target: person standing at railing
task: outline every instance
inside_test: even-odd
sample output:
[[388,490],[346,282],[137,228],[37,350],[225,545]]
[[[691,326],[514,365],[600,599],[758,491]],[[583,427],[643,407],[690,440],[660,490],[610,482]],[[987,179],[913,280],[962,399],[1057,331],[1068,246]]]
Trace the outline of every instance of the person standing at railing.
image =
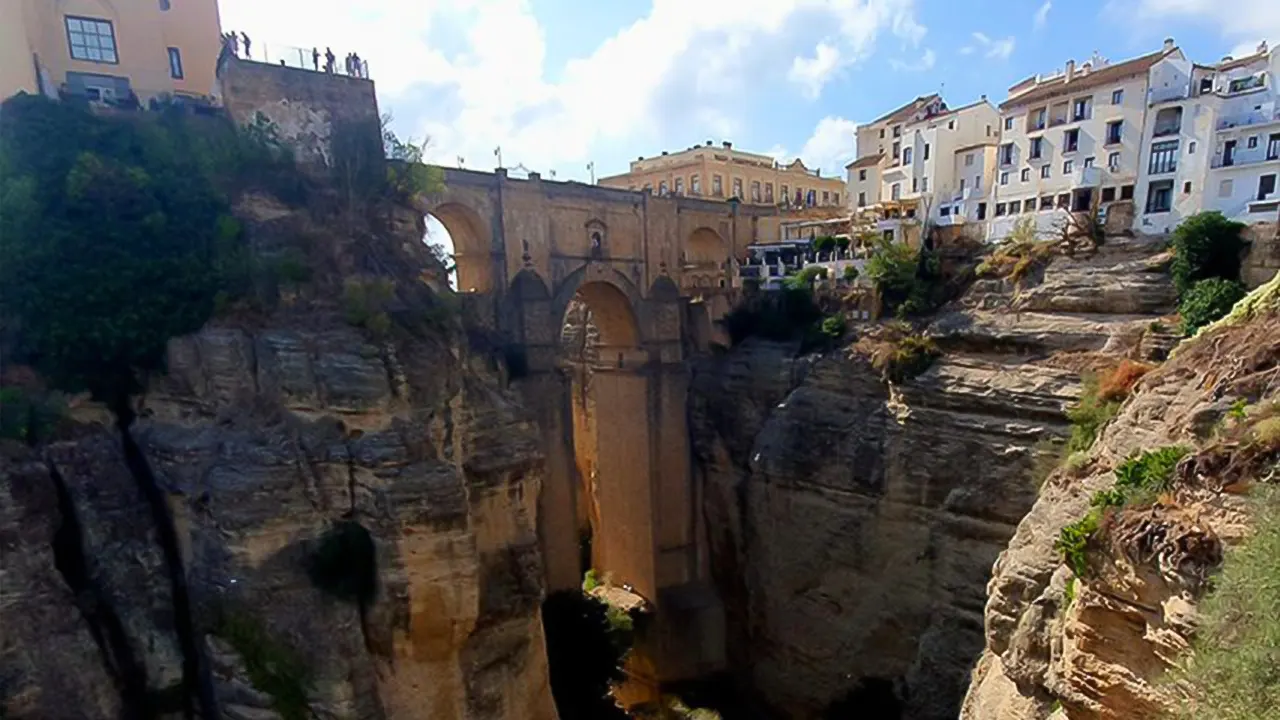
[[327,47],[325,57],[326,59],[325,72],[331,74],[334,72],[336,58],[330,47]]
[[313,51],[312,56],[314,69],[318,72],[320,69],[319,61],[320,55],[317,48],[313,47]]
[[357,53],[353,52],[351,56],[352,62],[352,70],[351,74],[356,77],[364,77],[362,70],[362,62]]
[[251,43],[250,38],[247,33],[241,32],[243,39],[244,46],[245,50],[245,55],[247,59],[252,59],[251,54]]

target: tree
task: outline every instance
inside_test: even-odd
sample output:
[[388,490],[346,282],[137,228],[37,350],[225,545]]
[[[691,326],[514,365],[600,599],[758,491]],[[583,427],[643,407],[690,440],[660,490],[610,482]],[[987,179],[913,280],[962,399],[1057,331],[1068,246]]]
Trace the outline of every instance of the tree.
[[857,267],[853,265],[846,265],[843,271],[843,279],[846,281],[851,283],[856,280],[859,275]]
[[835,238],[828,235],[824,235],[815,239],[813,243],[815,249],[819,254],[819,258],[824,254],[828,255],[836,248],[837,244]]
[[1180,295],[1184,294],[1199,280],[1214,278],[1235,281],[1239,279],[1242,257],[1245,245],[1241,235],[1244,225],[1227,219],[1218,211],[1199,213],[1185,220],[1174,230],[1172,243],[1175,255],[1172,267],[1174,283]]
[[849,236],[842,236],[836,239],[836,245],[839,250],[843,253],[847,251],[851,243]]
[[907,245],[880,238],[865,267],[865,272],[879,292],[886,307],[893,309],[903,308],[905,312],[914,312],[922,309],[926,301],[923,291],[917,277],[921,260],[920,254]]
[[816,280],[826,278],[828,274],[827,268],[815,265],[810,265],[805,267],[795,274],[785,279],[786,286],[795,289],[810,290]]

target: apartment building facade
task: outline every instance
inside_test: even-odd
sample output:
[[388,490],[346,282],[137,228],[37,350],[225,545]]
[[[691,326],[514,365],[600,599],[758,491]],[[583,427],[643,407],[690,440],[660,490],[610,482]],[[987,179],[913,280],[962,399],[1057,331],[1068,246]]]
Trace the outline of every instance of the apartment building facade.
[[20,0],[0,0],[0,100],[23,91],[56,97],[61,94],[79,95],[99,102],[126,101],[135,96],[142,102],[163,94],[206,97],[214,95],[216,61],[221,48],[221,31],[217,0]]
[[1139,179],[1151,68],[1165,58],[1185,59],[1171,39],[1157,52],[1114,64],[1096,56],[1079,66],[1069,60],[1062,72],[1029,78],[1011,87],[1006,101],[1001,104],[1001,131],[993,212],[988,238],[997,240],[1007,236],[1022,217],[1032,218],[1039,233],[1051,232],[1064,221],[1067,213],[1088,211],[1095,206],[1134,200]]
[[736,150],[729,141],[716,148],[709,142],[674,153],[663,152],[659,156],[648,158],[641,157],[631,163],[628,173],[601,178],[599,184],[608,187],[652,192],[661,195],[685,195],[721,199],[735,198],[744,203],[799,208],[811,207],[842,209],[847,199],[844,181],[837,177],[823,177],[819,171],[808,169],[799,158],[783,165],[770,156]]

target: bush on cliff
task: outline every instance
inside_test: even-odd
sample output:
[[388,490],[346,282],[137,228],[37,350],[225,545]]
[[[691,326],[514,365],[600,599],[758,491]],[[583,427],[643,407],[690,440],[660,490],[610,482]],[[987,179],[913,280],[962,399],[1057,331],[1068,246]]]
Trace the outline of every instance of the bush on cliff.
[[750,294],[720,320],[734,346],[752,337],[784,342],[799,338],[806,330],[820,321],[823,316],[809,289],[789,286],[779,291],[763,291]]
[[865,266],[865,273],[879,292],[884,309],[901,317],[927,312],[938,304],[941,291],[941,280],[939,276],[939,261],[934,253],[927,251],[918,251],[904,243],[890,241],[880,238]]
[[1235,281],[1239,279],[1243,252],[1245,246],[1241,234],[1245,225],[1227,219],[1219,212],[1200,212],[1183,221],[1173,232],[1172,243],[1175,255],[1172,266],[1172,272],[1175,285],[1180,295],[1185,295],[1197,281],[1213,278]]
[[221,253],[240,244],[239,227],[229,216],[229,204],[220,185],[256,166],[271,164],[270,150],[247,140],[229,124],[168,111],[123,118],[100,117],[81,107],[21,94],[4,102],[0,113],[0,319],[15,330],[14,354],[35,368],[56,388],[77,392],[85,390],[119,408],[128,395],[138,390],[147,374],[162,367],[168,339],[198,330],[214,311],[216,293],[223,287]]
[[1246,289],[1238,282],[1219,278],[1211,278],[1197,281],[1184,293],[1179,305],[1179,311],[1182,321],[1182,333],[1186,336],[1194,335],[1199,329],[1227,315],[1238,301],[1244,298],[1247,293]]

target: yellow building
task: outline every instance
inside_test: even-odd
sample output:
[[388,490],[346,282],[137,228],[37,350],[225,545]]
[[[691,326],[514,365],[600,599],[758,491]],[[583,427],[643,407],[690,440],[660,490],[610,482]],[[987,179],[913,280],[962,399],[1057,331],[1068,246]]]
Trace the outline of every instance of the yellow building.
[[162,93],[192,96],[215,95],[215,66],[222,42],[217,0],[0,0],[0,100],[22,91],[57,96],[61,93],[81,95],[97,101],[127,100],[133,92],[142,103]]
[[708,143],[675,153],[664,152],[656,157],[638,159],[630,163],[630,172],[600,179],[599,185],[616,188],[648,191],[661,195],[683,195],[716,199],[736,198],[745,203],[791,207],[815,207],[842,208],[846,200],[844,179],[836,177],[822,177],[818,171],[810,170],[798,158],[785,166],[769,156],[735,150],[728,141],[717,147]]

